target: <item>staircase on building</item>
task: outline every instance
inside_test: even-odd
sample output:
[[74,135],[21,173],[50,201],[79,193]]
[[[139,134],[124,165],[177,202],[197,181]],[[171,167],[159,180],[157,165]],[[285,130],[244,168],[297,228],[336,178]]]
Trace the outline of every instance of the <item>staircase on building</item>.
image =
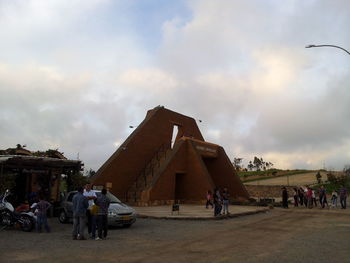
[[169,146],[164,144],[159,148],[149,162],[148,162],[135,181],[128,190],[126,194],[125,200],[128,204],[136,206],[146,206],[149,204],[141,199],[142,192],[150,188],[159,177],[160,173],[166,162],[170,158],[172,150]]

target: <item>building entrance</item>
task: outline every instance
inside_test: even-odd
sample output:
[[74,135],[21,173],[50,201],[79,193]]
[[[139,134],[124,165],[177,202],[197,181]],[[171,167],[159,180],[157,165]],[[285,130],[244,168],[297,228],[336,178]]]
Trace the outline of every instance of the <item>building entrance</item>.
[[186,199],[185,198],[185,182],[184,184],[186,174],[184,173],[176,173],[175,176],[175,201],[182,200]]

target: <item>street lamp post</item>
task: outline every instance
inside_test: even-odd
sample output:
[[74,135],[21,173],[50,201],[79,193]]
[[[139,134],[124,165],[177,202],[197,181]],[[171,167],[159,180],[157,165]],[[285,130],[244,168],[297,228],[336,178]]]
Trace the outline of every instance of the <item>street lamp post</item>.
[[347,50],[339,46],[333,45],[315,45],[311,44],[313,45],[308,45],[304,48],[308,48],[323,47],[331,47],[340,49],[344,51],[349,55],[350,55],[350,52]]

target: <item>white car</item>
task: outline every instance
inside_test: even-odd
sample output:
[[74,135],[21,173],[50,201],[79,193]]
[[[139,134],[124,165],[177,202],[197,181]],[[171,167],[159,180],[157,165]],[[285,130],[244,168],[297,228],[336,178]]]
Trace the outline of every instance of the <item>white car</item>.
[[[136,220],[137,214],[135,210],[131,207],[123,203],[115,196],[108,191],[106,195],[110,201],[110,205],[108,211],[108,225],[115,226],[119,226],[130,227]],[[78,192],[76,191],[72,191],[67,194],[61,203],[61,206],[59,216],[59,221],[62,223],[66,223],[73,218],[72,203],[73,196]],[[101,195],[101,190],[94,190],[97,196]]]

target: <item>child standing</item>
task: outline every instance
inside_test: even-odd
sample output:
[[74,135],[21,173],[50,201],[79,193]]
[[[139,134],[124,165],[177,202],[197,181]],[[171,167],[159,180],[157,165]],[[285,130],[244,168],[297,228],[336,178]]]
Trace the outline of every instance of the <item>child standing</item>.
[[35,209],[36,209],[37,221],[37,225],[36,223],[37,228],[37,232],[41,233],[42,225],[44,225],[46,232],[49,233],[50,231],[47,220],[47,211],[51,206],[51,204],[45,200],[43,196],[40,196],[39,198],[39,202],[37,203]]
[[213,209],[212,197],[213,199],[211,190],[208,190],[206,196],[206,206],[207,210],[210,204]]
[[333,208],[337,207],[337,199],[338,195],[336,190],[335,189],[332,193],[331,202]]

